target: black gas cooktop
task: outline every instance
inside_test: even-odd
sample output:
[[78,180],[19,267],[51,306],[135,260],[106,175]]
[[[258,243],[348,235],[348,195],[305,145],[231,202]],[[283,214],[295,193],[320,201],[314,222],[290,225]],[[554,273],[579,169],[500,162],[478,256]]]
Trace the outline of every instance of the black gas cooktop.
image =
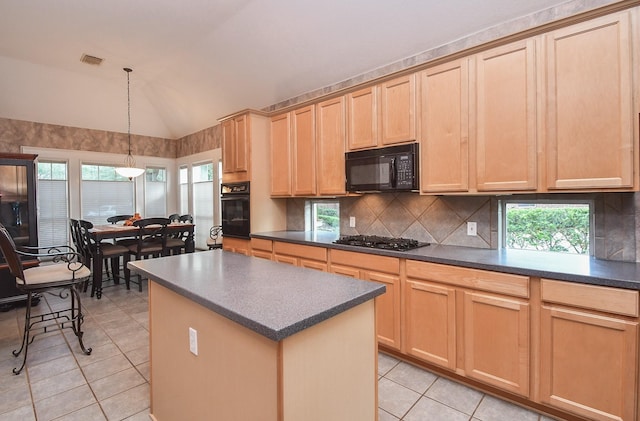
[[363,247],[400,251],[405,251],[429,245],[429,243],[422,243],[412,239],[387,237],[371,235],[355,235],[351,236],[345,236],[334,241],[335,244],[339,244]]

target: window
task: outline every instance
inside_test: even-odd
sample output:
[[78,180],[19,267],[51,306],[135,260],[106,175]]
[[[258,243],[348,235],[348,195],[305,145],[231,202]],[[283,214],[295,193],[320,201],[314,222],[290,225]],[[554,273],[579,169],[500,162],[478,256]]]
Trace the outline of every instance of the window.
[[163,168],[147,167],[145,174],[145,217],[163,217],[167,215],[167,207],[166,198],[167,194],[166,173],[166,169]]
[[209,233],[209,228],[214,224],[214,167],[212,162],[196,165],[192,165],[193,195],[193,212],[194,222],[196,226],[195,235],[195,246],[198,248],[206,249],[206,243]]
[[69,222],[68,195],[68,174],[66,162],[39,161],[37,165],[37,176],[38,180],[37,191],[38,215],[38,241],[40,245],[65,245],[69,243],[68,220]]
[[96,224],[103,224],[107,223],[106,219],[111,216],[125,214],[134,214],[134,182],[129,181],[129,179],[118,175],[115,171],[116,166],[100,165],[82,164],[81,169],[81,210],[82,218]]
[[504,201],[501,207],[502,213],[502,235],[503,246],[508,249],[519,249],[591,255],[592,253],[592,205],[589,201],[576,202],[544,201]]
[[332,232],[339,233],[340,229],[340,215],[339,202],[337,201],[317,200],[308,201],[305,207],[306,220],[305,229],[309,231],[326,232]]
[[179,214],[189,214],[189,183],[188,170],[187,166],[181,166],[179,169]]

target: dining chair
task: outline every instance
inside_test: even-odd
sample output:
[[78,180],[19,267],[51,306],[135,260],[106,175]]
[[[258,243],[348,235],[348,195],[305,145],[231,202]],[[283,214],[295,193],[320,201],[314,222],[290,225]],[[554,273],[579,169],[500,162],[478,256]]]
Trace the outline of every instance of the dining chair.
[[107,218],[107,222],[111,224],[117,224],[118,222],[122,222],[132,218],[134,216],[132,215],[116,215]]
[[[33,247],[22,247],[18,251],[12,238],[4,226],[0,223],[0,247],[7,263],[10,272],[15,278],[16,287],[27,295],[25,315],[21,346],[11,353],[17,358],[22,352],[23,356],[21,365],[13,369],[14,374],[19,374],[25,366],[27,358],[29,346],[37,336],[55,329],[71,328],[78,339],[82,352],[88,356],[93,350],[84,346],[82,328],[83,316],[80,296],[77,289],[78,285],[88,280],[91,274],[90,269],[81,262],[81,255],[69,246]],[[66,309],[32,315],[32,307],[40,294],[45,292],[63,299],[70,297],[70,306]],[[42,264],[34,267],[24,268],[21,258],[28,257],[40,260]]]
[[180,218],[180,215],[177,213],[176,213],[169,215],[168,219],[169,218],[171,222],[171,223],[178,222],[179,222]]
[[[187,249],[187,242],[188,238],[193,232],[193,228],[186,228],[183,230],[174,230],[172,233],[167,235],[166,252],[167,255],[176,254],[181,254],[184,249],[185,253]],[[176,217],[178,218],[171,218],[175,215],[170,216],[171,223],[193,224],[193,218],[191,214],[186,214]]]
[[[136,237],[136,243],[128,246],[128,253],[124,255],[124,268],[126,288],[130,290],[130,281],[131,275],[127,265],[132,256],[137,260],[142,258],[157,257],[167,255],[166,242],[167,244],[167,226],[170,222],[170,218],[159,217],[154,218],[144,218],[136,221],[132,224],[139,228]],[[139,291],[142,292],[141,276],[137,274]]]
[[[90,256],[87,265],[95,272],[97,269],[95,264],[98,258],[101,262],[105,262],[104,267],[108,278],[112,278],[115,284],[119,284],[120,278],[120,258],[129,254],[129,249],[123,245],[106,242],[102,242],[98,245],[91,236],[90,231],[94,226],[90,221],[78,220],[80,243],[83,250],[81,253]],[[98,277],[92,277],[99,281],[92,283],[92,295],[96,294],[96,288],[102,284],[102,269],[99,269]],[[109,271],[109,262],[110,264],[110,274]],[[104,265],[99,265],[100,268]]]
[[218,225],[211,227],[209,237],[206,242],[209,250],[218,249],[222,249],[222,243],[217,241],[221,240],[222,226]]

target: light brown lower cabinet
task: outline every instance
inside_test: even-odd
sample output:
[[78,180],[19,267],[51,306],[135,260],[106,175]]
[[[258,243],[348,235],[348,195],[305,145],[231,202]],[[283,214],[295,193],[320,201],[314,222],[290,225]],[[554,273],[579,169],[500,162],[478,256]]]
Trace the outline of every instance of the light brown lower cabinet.
[[454,371],[458,374],[486,383],[525,397],[529,397],[530,343],[530,316],[528,298],[529,278],[525,277],[416,261],[406,261],[407,279],[404,291],[404,350],[409,355]]
[[637,386],[638,364],[638,292],[611,288],[569,283],[542,279],[542,287],[540,377],[540,397],[542,402],[589,419],[610,421],[617,420],[637,420],[638,390]]
[[376,312],[376,332],[379,343],[393,349],[401,350],[400,289],[400,266],[398,258],[371,255],[363,253],[357,253],[338,250],[331,250],[330,255],[331,259],[330,272],[385,284],[386,293],[375,298]]
[[241,239],[229,237],[223,237],[223,250],[237,253],[247,255],[247,256],[251,255],[251,247],[250,240]]
[[423,281],[407,280],[405,291],[405,307],[404,320],[406,353],[423,360],[452,370],[456,369],[456,293],[455,288]]
[[464,291],[464,369],[466,376],[523,396],[529,396],[529,360],[530,346],[529,335],[530,318],[529,303],[520,299],[483,293]]
[[[615,288],[536,278],[504,273],[330,249],[273,241],[274,260],[299,266],[309,266],[352,277],[384,283],[388,292],[376,298],[376,333],[379,344],[424,362],[426,366],[434,365],[546,406],[584,419],[602,421],[638,421],[640,402],[639,388],[640,292]],[[265,242],[252,251],[272,256]]]
[[269,260],[273,260],[273,242],[270,240],[255,238],[251,238],[250,242],[251,246],[251,256],[256,257],[263,258]]

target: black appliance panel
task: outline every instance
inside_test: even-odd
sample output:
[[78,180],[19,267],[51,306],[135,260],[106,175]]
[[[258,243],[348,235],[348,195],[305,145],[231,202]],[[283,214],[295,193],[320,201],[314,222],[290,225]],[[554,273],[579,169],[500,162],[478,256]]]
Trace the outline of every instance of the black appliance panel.
[[223,183],[221,186],[222,195],[221,196],[222,229],[223,237],[234,237],[238,238],[249,239],[251,230],[250,219],[250,205],[249,182],[244,183]]

